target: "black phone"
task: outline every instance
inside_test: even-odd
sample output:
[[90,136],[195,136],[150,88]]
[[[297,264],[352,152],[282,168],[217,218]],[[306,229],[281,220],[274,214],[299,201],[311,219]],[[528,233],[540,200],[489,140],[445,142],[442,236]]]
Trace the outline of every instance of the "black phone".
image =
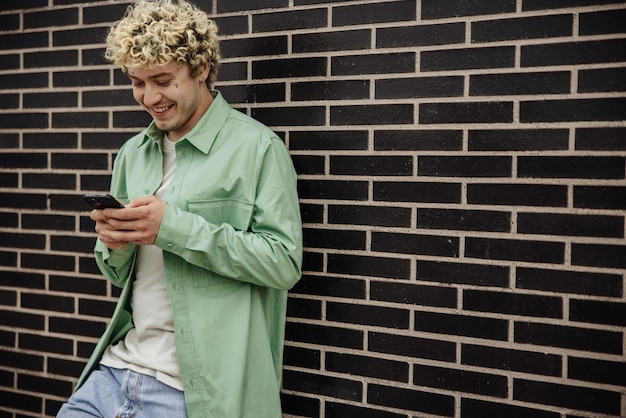
[[125,208],[119,201],[109,194],[84,194],[84,200],[91,205],[94,209],[115,208]]

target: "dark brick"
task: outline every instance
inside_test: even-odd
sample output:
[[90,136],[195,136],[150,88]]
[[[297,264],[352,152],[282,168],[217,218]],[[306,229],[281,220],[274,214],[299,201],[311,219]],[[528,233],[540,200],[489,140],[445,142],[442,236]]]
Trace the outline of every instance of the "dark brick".
[[410,312],[406,309],[401,309],[377,306],[361,305],[357,305],[345,303],[326,302],[326,319],[335,322],[385,327],[397,329],[408,329],[409,325],[409,316]]
[[496,129],[492,130],[470,130],[468,133],[468,151],[533,151],[556,150],[567,150],[569,143],[569,132],[565,129]]
[[[44,331],[45,317],[42,315],[5,310],[0,310],[3,326],[18,328],[37,330]],[[11,365],[16,367],[18,365]]]
[[462,398],[461,402],[462,418],[504,417],[511,418],[560,418],[561,414],[557,412],[553,412],[536,409],[505,403],[501,404],[490,401]]
[[492,369],[499,369],[517,372],[560,377],[562,373],[562,357],[559,355],[544,353],[525,351],[501,348],[468,344],[462,344],[461,361],[463,365],[475,366]]
[[560,293],[567,293],[594,296],[623,297],[623,284],[621,275],[615,274],[558,270],[537,269],[529,268],[517,267],[516,272],[516,287],[522,289],[528,289],[546,291]]
[[511,123],[513,120],[513,102],[464,102],[462,103],[421,103],[419,106],[419,122],[423,124],[460,123]]
[[285,414],[292,414],[301,417],[307,417],[314,418],[319,416],[321,408],[320,407],[320,400],[315,398],[310,398],[281,392],[282,409]]
[[296,347],[288,345],[284,347],[284,364],[299,367],[317,370],[321,370],[321,352],[318,350],[308,349],[310,348]]
[[372,281],[370,284],[370,299],[375,300],[389,302],[394,302],[411,305],[430,306],[453,308],[457,308],[457,290],[453,288],[449,287],[432,286],[393,282],[388,282]]
[[18,374],[17,388],[23,390],[43,394],[49,394],[59,396],[68,396],[71,394],[73,385],[71,381],[63,381],[59,379],[49,378],[24,374]]
[[450,417],[454,416],[454,406],[455,402],[453,396],[404,388],[385,386],[377,384],[368,384],[367,389],[367,400],[369,404],[384,406],[422,412],[435,415],[449,416]]
[[12,247],[23,249],[38,249],[43,250],[45,247],[46,237],[42,234],[37,234],[17,233],[11,234],[3,232],[0,232],[0,242],[4,242],[9,243],[10,241]]
[[42,31],[38,32],[32,32],[13,34],[0,34],[0,45],[10,45],[12,49],[23,50],[37,48],[45,48],[49,47],[49,33],[46,31]]
[[423,281],[429,281],[453,284],[468,284],[476,286],[503,287],[505,288],[509,286],[509,268],[505,266],[462,263],[435,261],[417,260],[417,279]]
[[10,307],[17,307],[17,292],[13,291],[10,291],[0,290],[0,305],[2,305]]
[[29,253],[21,253],[21,266],[25,268],[29,268],[45,270],[62,271],[75,271],[75,256],[63,256],[55,254]]
[[510,232],[511,228],[511,215],[507,212],[472,210],[438,209],[431,208],[418,208],[417,213],[417,227],[431,229],[465,230],[476,231]]
[[434,51],[423,51],[420,55],[420,68],[421,72],[477,69],[506,68],[513,68],[515,65],[515,47],[502,46],[499,47],[465,48]]
[[495,3],[488,0],[422,0],[421,5],[421,15],[422,19],[437,19],[464,16],[486,15],[504,13],[512,13],[516,11],[516,2],[513,0],[507,0]]
[[371,29],[363,29],[359,30],[324,32],[318,30],[314,33],[296,34],[292,34],[292,51],[295,53],[307,53],[316,52],[339,51],[356,50],[369,49],[371,46]]
[[287,31],[301,29],[322,28],[328,25],[327,19],[328,15],[327,9],[304,9],[285,11],[275,11],[271,13],[258,14],[252,15],[252,30],[254,33],[280,31]]
[[290,132],[289,137],[289,150],[366,150],[368,142],[368,135],[367,131],[357,130],[353,130],[347,131],[342,130],[338,131],[298,131]]
[[56,26],[66,26],[78,24],[78,14],[79,10],[74,8],[65,8],[67,9],[50,10],[28,13],[23,14],[24,28],[27,29]]
[[423,386],[460,392],[477,394],[501,398],[506,398],[508,391],[507,376],[474,372],[470,371],[415,364],[413,368],[413,384]]
[[446,77],[425,77],[376,80],[376,99],[412,98],[427,97],[459,97],[463,96],[464,86],[464,77],[452,76]]
[[78,294],[85,294],[99,296],[107,296],[107,281],[103,279],[91,279],[83,277],[68,277],[64,276],[50,275],[49,281],[50,281],[49,288],[51,291],[72,292]]
[[40,396],[21,393],[10,391],[0,390],[0,398],[3,399],[2,407],[18,409],[25,411],[29,411],[35,413],[40,413],[43,405],[43,398]]
[[335,224],[372,225],[383,226],[410,227],[412,210],[410,208],[392,207],[366,206],[344,205],[328,205],[328,224]]
[[104,128],[108,127],[109,116],[107,112],[61,112],[52,114],[52,128]]
[[405,47],[426,46],[452,44],[461,44],[465,42],[465,22],[463,22],[427,25],[409,26],[386,28],[376,28],[376,46],[379,48],[390,48]]
[[109,27],[104,25],[103,27],[91,27],[78,29],[57,31],[52,31],[53,46],[57,47],[79,45],[94,44],[103,43],[106,37]]
[[371,74],[402,73],[410,73],[415,72],[415,52],[409,52],[407,53],[375,54],[340,56],[331,58],[331,76],[337,76]]
[[574,186],[574,207],[604,209],[626,209],[626,187],[616,186]]
[[321,301],[317,300],[304,299],[298,298],[290,297],[288,301],[287,308],[287,316],[291,318],[301,318],[321,320],[322,318],[322,305]]
[[388,3],[378,3],[351,5],[333,7],[332,20],[332,26],[336,27],[342,26],[394,22],[411,21],[416,19],[416,3],[411,0],[401,0]]
[[368,195],[368,186],[366,181],[348,181],[326,180],[300,180],[298,183],[298,193],[301,199],[324,199],[347,200],[366,200]]
[[109,158],[107,154],[103,153],[88,153],[82,152],[78,153],[67,153],[60,152],[52,154],[52,168],[83,170],[97,170],[95,169],[106,170],[109,166]]
[[[227,35],[246,34],[250,32],[248,22],[248,15],[240,15],[238,16],[213,16],[212,18],[216,23],[219,29],[219,35],[223,37]],[[223,79],[221,69],[220,70],[220,79]]]
[[33,73],[25,74],[10,74],[0,75],[0,90],[5,89],[23,89],[44,88],[48,88],[48,77],[47,73]]
[[142,110],[140,111],[129,111],[113,112],[113,127],[118,128],[138,128],[140,130],[144,128],[153,120],[148,113]]
[[528,234],[599,237],[620,238],[624,238],[624,221],[623,217],[603,215],[584,215],[562,214],[538,213],[519,213],[517,220],[517,228],[519,233]]
[[472,42],[492,42],[509,40],[530,39],[560,37],[571,36],[573,32],[573,16],[570,14],[557,15],[537,16],[522,18],[516,18],[492,20],[473,22],[471,23]]
[[389,258],[370,256],[347,255],[335,254],[328,254],[328,273],[359,275],[367,276],[408,279],[410,275],[410,260],[406,259]]
[[544,10],[551,9],[572,7],[581,6],[586,6],[608,4],[618,3],[616,0],[554,0],[550,2],[546,2],[542,0],[525,0],[523,3],[522,11],[539,10]]
[[413,167],[413,157],[409,156],[330,156],[330,174],[339,175],[378,176],[407,176],[412,175]]
[[[269,36],[267,37],[236,39],[231,39],[223,40],[220,44],[220,49],[224,58],[230,58],[237,57],[278,55],[287,53],[288,43],[287,36]],[[317,67],[319,67],[319,61],[326,61],[322,58],[317,58],[306,61],[286,60],[276,60],[256,62],[253,63],[253,69],[254,79],[282,77],[273,75],[274,71],[281,70],[280,74],[284,74],[285,70],[283,66],[290,64],[289,70],[291,70],[301,64],[301,65],[317,63]],[[262,78],[261,74],[266,75]],[[270,64],[275,63],[275,65]]]
[[316,223],[320,224],[324,222],[324,206],[316,204],[306,204],[300,203],[300,210],[303,223]]
[[17,268],[18,264],[18,253],[15,251],[0,251],[0,266],[11,267],[13,268]]
[[328,352],[325,357],[325,370],[357,376],[371,377],[393,381],[408,383],[409,367],[409,363],[398,361],[357,355]]
[[116,21],[124,15],[129,4],[123,1],[121,4],[112,4],[103,6],[89,7],[85,6],[82,10],[83,16],[83,24],[93,24]]
[[324,296],[330,296],[354,299],[365,299],[366,293],[365,280],[320,276],[305,274],[290,292],[297,294]]
[[365,250],[366,244],[366,235],[365,231],[334,230],[324,229],[304,228],[303,235],[304,246],[310,248],[331,248],[340,249]]
[[364,99],[369,98],[370,82],[367,80],[343,80],[341,81],[320,81],[292,83],[291,88],[291,97],[292,101],[337,100]]
[[423,176],[452,177],[511,177],[512,171],[512,159],[508,157],[488,156],[490,157],[474,156],[459,157],[455,156],[418,156],[418,175]]
[[221,14],[222,13],[260,9],[271,8],[281,8],[289,6],[289,0],[257,0],[253,1],[249,0],[219,0],[217,6],[217,12]]
[[549,405],[593,412],[611,415],[619,415],[621,410],[621,393],[591,388],[572,386],[546,382],[540,382],[521,379],[514,379],[513,388],[513,399],[521,401],[530,402],[538,404]]
[[454,236],[445,236],[418,234],[392,233],[384,232],[373,232],[371,240],[372,251],[389,252],[407,254],[416,254],[434,256],[459,257],[459,238]]
[[25,308],[51,311],[58,312],[73,313],[75,312],[74,305],[74,298],[70,297],[49,295],[34,293],[27,293],[23,292],[21,295],[21,306]]
[[0,129],[47,129],[48,125],[49,115],[46,113],[33,113],[21,112],[23,113],[13,114],[8,113],[0,114]]
[[113,314],[116,302],[111,301],[79,299],[79,308],[78,313],[82,315],[100,317],[106,319],[110,318]]
[[220,91],[225,99],[231,104],[240,103],[257,103],[280,102],[285,101],[286,98],[285,83],[271,83],[269,84],[257,84],[235,85],[223,86]]
[[336,327],[325,325],[319,325],[287,322],[285,334],[287,341],[300,342],[325,346],[341,347],[357,349],[363,349],[363,331],[351,329]]
[[[330,418],[356,417],[363,418],[405,418],[407,414],[401,414],[380,410],[351,405],[343,404],[327,401],[325,404],[325,417]],[[307,414],[302,416],[308,416]]]
[[520,156],[518,159],[518,176],[523,177],[569,178],[604,179],[621,179],[625,178],[626,172],[625,164],[626,158],[608,156],[604,157],[586,156],[582,157],[574,156],[559,157],[545,156],[534,156],[524,157]]
[[379,201],[419,202],[430,203],[460,203],[461,195],[461,187],[459,183],[415,182],[384,182],[376,181],[373,186],[374,200]]
[[41,351],[49,353],[53,353],[67,355],[72,355],[74,350],[73,349],[74,345],[73,341],[69,339],[21,333],[19,337],[19,348],[24,350]]
[[532,295],[508,292],[496,292],[480,290],[471,290],[467,289],[463,291],[463,309],[470,311],[499,313],[503,314],[536,317],[554,318],[563,319],[563,303],[561,297],[555,297],[539,295]]
[[283,370],[283,385],[284,389],[313,394],[332,396],[333,398],[357,401],[362,398],[363,386],[361,382],[354,380],[339,378],[331,376],[308,373],[290,370]]
[[574,65],[600,63],[604,63],[621,62],[626,60],[626,39],[610,39],[606,40],[599,40],[548,44],[526,45],[521,45],[521,67],[528,67],[558,65]]
[[578,76],[578,92],[582,93],[605,92],[621,92],[626,91],[626,68],[611,68],[608,69],[580,70]]
[[[82,60],[81,64],[86,67],[89,67],[95,65],[111,65],[105,60],[102,47],[97,49],[82,49]],[[127,79],[125,83],[128,83]]]
[[77,148],[78,141],[78,137],[77,133],[65,133],[61,132],[57,133],[51,132],[52,133],[39,132],[37,133],[23,133],[23,140],[24,148],[33,149],[42,148],[40,149],[61,148]]
[[[40,274],[28,272],[12,271],[2,271],[2,286],[7,287],[15,287],[33,289],[45,289],[45,278],[43,274]],[[1,242],[7,242],[6,240]]]
[[565,186],[532,184],[469,184],[467,187],[467,201],[471,204],[503,205],[520,206],[537,206],[560,207],[566,207],[567,203],[567,187]]
[[98,338],[101,336],[105,329],[106,325],[104,322],[72,318],[58,317],[50,317],[48,320],[48,327],[50,332]]
[[503,260],[535,262],[536,263],[553,263],[562,264],[564,261],[565,245],[561,242],[503,239],[479,238],[467,237],[465,245],[465,256],[473,258]]
[[563,94],[570,93],[570,80],[571,76],[570,72],[561,71],[561,72],[512,73],[510,74],[492,74],[470,75],[470,95],[475,96],[529,95],[556,94]]
[[332,106],[330,110],[330,121],[331,125],[381,125],[410,124],[414,123],[414,104],[372,104],[370,105],[358,105]]
[[24,108],[32,109],[35,108],[64,107],[74,108],[78,106],[78,93],[72,92],[53,93],[27,93],[23,95],[23,104]]
[[414,330],[439,334],[443,334],[478,338],[492,340],[507,341],[509,325],[508,320],[483,317],[475,317],[468,315],[438,313],[430,312],[416,311]]
[[43,169],[48,168],[48,156],[44,153],[21,152],[19,153],[4,153],[0,154],[0,165],[5,169],[11,169],[15,168],[26,169]]
[[626,387],[626,363],[622,362],[612,361],[600,359],[580,358],[568,356],[568,378],[577,380],[607,384],[618,386]]
[[38,188],[66,190],[74,190],[76,187],[76,176],[72,174],[25,174],[23,176],[23,188]]
[[454,362],[456,358],[456,344],[452,342],[429,339],[411,336],[373,332],[368,332],[368,351],[405,356],[413,358],[428,359],[450,362]]
[[620,9],[618,10],[613,10],[584,13],[580,13],[579,20],[579,35],[584,36],[588,35],[609,34],[615,33],[618,34],[626,33],[626,29],[623,24],[626,20],[626,9]]
[[589,300],[582,300],[572,299],[570,301],[569,316],[572,321],[621,326],[622,327],[626,326],[626,303]]
[[72,252],[78,252],[87,253],[91,254],[93,249],[93,240],[91,237],[71,236],[57,236],[53,235],[50,240],[50,246],[51,250],[55,251]]
[[20,98],[18,94],[1,94],[0,97],[0,109],[18,109],[20,106]]
[[47,369],[48,373],[56,374],[71,377],[77,379],[80,374],[85,366],[85,362],[54,358],[52,357],[48,357],[47,364]]
[[0,16],[0,26],[3,31],[14,31],[20,29],[20,14],[14,13],[16,14],[7,14]]
[[539,346],[558,347],[573,350],[622,355],[623,351],[622,333],[618,332],[607,331],[595,329],[555,325],[524,322],[516,322],[514,329],[514,342],[522,344],[531,344],[535,346]]
[[626,119],[626,99],[622,98],[604,98],[600,99],[587,99],[553,100],[525,101],[520,103],[520,121],[524,123],[545,122],[617,121]]
[[129,89],[116,90],[106,89],[108,90],[86,91],[82,91],[82,104],[84,108],[93,107],[108,107],[131,106],[136,104],[134,97]]
[[374,133],[374,149],[378,151],[432,151],[436,150],[449,151],[460,151],[462,148],[463,135],[461,130],[376,130]]
[[252,117],[269,126],[296,126],[300,125],[315,126],[320,126],[326,124],[326,115],[325,108],[320,106],[314,106],[306,107],[297,106],[293,107],[280,107],[258,108],[252,109]]
[[325,172],[325,158],[321,156],[294,155],[296,156],[292,156],[292,160],[297,173],[300,174],[314,174],[323,175]]

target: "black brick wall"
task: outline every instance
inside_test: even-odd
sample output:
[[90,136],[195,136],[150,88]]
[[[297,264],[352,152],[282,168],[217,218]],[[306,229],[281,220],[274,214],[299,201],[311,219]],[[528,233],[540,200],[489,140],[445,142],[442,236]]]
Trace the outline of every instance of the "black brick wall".
[[[217,87],[234,106],[272,127],[284,138],[298,172],[305,241],[304,276],[291,292],[288,309],[283,390],[284,417],[342,418],[485,417],[589,418],[626,416],[626,297],[624,293],[626,262],[626,4],[610,0],[374,0],[333,2],[329,0],[197,0],[220,25],[224,60]],[[107,190],[112,163],[121,144],[150,121],[134,102],[125,76],[103,60],[103,38],[110,24],[124,13],[128,1],[3,0],[0,15],[0,417],[53,417],[68,394],[111,314],[118,292],[100,276],[91,254],[95,236],[81,194]]]

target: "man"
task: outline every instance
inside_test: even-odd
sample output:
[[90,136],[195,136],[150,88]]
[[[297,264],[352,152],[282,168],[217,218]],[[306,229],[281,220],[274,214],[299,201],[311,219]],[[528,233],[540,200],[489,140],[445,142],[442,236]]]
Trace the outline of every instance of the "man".
[[287,292],[300,278],[302,251],[301,225],[294,168],[283,143],[272,131],[256,121],[230,108],[220,93],[212,89],[220,60],[216,25],[194,5],[176,0],[139,1],[114,25],[107,38],[106,58],[119,65],[132,81],[134,98],[154,119],[146,130],[126,141],[116,157],[110,193],[128,204],[123,208],[91,211],[98,237],[95,248],[96,261],[104,275],[123,290],[110,325],[97,346],[77,385],[78,389],[62,407],[57,417],[109,417],[280,418],[280,388]]

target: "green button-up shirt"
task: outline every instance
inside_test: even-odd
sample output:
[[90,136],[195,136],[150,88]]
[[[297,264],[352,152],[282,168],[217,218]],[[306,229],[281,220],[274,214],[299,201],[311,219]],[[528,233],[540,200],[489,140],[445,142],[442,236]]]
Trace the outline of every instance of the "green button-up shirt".
[[[174,315],[176,349],[180,366],[189,418],[273,418],[281,416],[279,393],[280,389],[287,292],[301,276],[302,230],[296,186],[296,175],[289,155],[282,141],[264,125],[231,108],[218,92],[213,92],[214,102],[196,126],[176,144],[177,167],[175,176],[166,192],[167,209],[155,243],[163,252],[166,283]],[[128,140],[121,148],[114,164],[111,193],[125,202],[157,191],[163,177],[161,144],[163,133],[152,123],[146,130]],[[122,292],[110,325],[100,341],[79,381],[78,387],[98,363],[105,348],[121,339],[132,326],[131,298],[136,246],[129,245],[119,250],[109,250],[98,240],[95,247],[96,260],[101,270]]]

